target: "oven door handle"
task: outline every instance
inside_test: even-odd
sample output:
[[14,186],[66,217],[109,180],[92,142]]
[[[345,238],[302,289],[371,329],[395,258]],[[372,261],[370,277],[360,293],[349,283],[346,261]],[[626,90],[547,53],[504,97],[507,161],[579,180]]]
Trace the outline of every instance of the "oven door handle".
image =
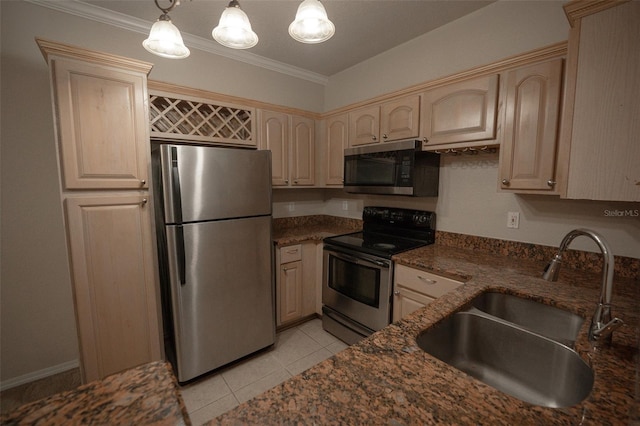
[[347,261],[358,264],[364,263],[373,264],[379,267],[384,268],[389,268],[389,263],[385,261],[379,260],[370,259],[362,257],[359,257],[331,250],[330,254]]

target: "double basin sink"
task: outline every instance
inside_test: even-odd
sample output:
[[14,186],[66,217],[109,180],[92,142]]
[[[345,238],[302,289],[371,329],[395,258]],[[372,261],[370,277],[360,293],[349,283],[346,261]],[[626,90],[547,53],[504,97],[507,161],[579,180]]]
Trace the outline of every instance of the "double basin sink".
[[577,315],[554,307],[512,295],[494,292],[485,292],[473,299],[467,309],[451,315],[432,327],[422,332],[417,338],[417,344],[423,350],[442,361],[501,391],[531,404],[548,407],[568,407],[579,403],[589,395],[593,386],[594,378],[593,371],[572,348],[584,319]]

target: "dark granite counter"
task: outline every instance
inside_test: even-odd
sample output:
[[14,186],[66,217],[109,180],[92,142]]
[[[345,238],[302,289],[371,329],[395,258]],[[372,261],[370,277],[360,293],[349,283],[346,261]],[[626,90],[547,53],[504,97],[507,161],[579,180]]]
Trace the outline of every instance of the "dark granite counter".
[[322,241],[325,237],[359,231],[362,227],[362,221],[357,219],[352,219],[321,215],[307,216],[285,218],[277,218],[273,220],[273,240],[278,247],[296,244],[307,241]]
[[60,393],[23,406],[0,417],[0,424],[5,425],[164,425],[191,425],[190,421],[175,378],[168,363],[159,361],[150,363],[82,385],[76,389]]
[[[639,370],[638,339],[640,327],[640,284],[638,276],[615,278],[613,315],[624,319],[626,325],[614,332],[612,347],[594,349],[586,337],[589,321],[598,300],[601,277],[598,273],[567,269],[562,270],[559,282],[551,283],[539,278],[546,262],[495,255],[437,244],[395,256],[394,261],[405,265],[464,280],[465,284],[420,310],[295,377],[213,420],[208,424],[394,424],[446,424],[475,425],[479,424],[530,425],[570,424],[624,425],[640,421],[640,397],[636,382]],[[568,408],[547,408],[531,405],[503,393],[430,356],[417,347],[416,335],[462,307],[478,294],[489,289],[518,295],[569,310],[587,318],[576,343],[576,350],[595,370],[595,384],[589,397],[579,404]]]

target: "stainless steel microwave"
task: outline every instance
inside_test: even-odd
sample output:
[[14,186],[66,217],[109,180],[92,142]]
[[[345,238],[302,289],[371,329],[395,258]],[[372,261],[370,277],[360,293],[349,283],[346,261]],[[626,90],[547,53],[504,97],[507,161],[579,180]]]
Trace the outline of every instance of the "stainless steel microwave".
[[436,153],[421,151],[421,143],[418,139],[401,141],[344,149],[344,189],[351,193],[402,195],[432,197],[438,196],[440,156]]

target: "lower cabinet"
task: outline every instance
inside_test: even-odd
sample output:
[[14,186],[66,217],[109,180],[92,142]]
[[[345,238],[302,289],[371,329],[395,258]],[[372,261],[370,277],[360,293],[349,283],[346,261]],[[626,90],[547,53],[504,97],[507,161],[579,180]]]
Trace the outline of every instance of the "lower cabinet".
[[400,265],[396,265],[394,274],[393,311],[393,316],[392,321],[395,322],[430,303],[437,298],[453,290],[463,283],[434,274]]
[[276,252],[277,275],[276,284],[276,310],[277,314],[276,323],[278,327],[287,325],[316,314],[317,310],[317,291],[319,284],[317,277],[317,259],[316,250],[317,244],[313,242],[305,243],[281,247]]
[[147,194],[112,194],[114,195],[68,197],[65,201],[69,243],[72,262],[72,276],[84,382],[99,379],[113,373],[161,358],[160,321],[157,299],[153,241],[151,234],[151,207],[147,201]]

